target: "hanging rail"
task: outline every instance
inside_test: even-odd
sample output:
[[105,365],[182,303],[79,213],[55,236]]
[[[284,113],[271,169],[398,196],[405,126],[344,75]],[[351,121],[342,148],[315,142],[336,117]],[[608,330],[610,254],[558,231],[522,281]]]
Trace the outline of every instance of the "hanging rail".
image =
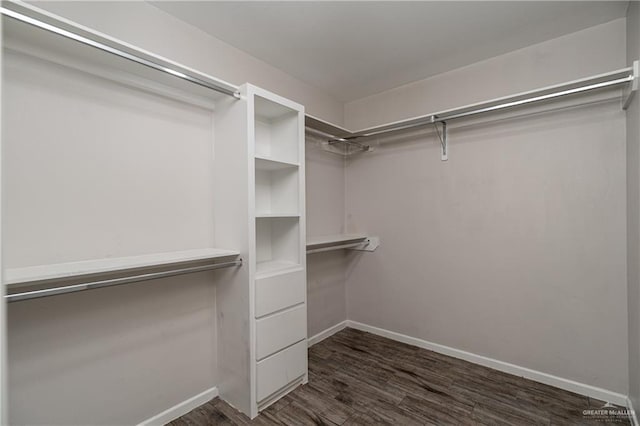
[[3,296],[7,302],[15,302],[70,293],[101,288],[109,287],[132,283],[157,279],[218,269],[242,265],[242,258],[238,260],[207,265],[183,268],[153,273],[142,274],[125,277],[104,280],[72,285],[15,293]]
[[369,243],[366,239],[364,241],[355,243],[344,244],[334,245],[330,245],[325,247],[314,249],[308,249],[306,253],[311,254],[329,251],[344,249],[350,249],[361,248]]
[[162,59],[162,58],[133,49],[89,31],[75,26],[70,23],[61,21],[52,16],[37,12],[30,8],[10,2],[2,2],[5,4],[0,9],[2,15],[41,29],[67,38],[138,64],[214,91],[239,99],[241,95],[236,86],[202,75],[196,75],[191,71],[179,65]]
[[610,87],[626,86],[622,104],[623,109],[627,108],[638,87],[639,73],[637,60],[632,66],[611,72],[511,95],[469,105],[394,122],[357,131],[351,131],[311,116],[306,116],[306,126],[332,136],[331,140],[340,140],[353,141],[357,139],[439,123],[445,124],[441,138],[443,160],[447,160],[446,127],[447,121],[515,108],[545,101],[553,100]]

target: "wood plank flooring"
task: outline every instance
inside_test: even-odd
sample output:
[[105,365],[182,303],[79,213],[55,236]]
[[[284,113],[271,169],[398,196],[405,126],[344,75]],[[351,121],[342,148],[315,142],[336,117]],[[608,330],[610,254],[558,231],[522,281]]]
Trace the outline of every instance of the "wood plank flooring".
[[583,410],[600,410],[606,403],[586,397],[419,348],[353,329],[346,329],[309,348],[309,384],[299,387],[263,412],[253,422],[217,397],[169,424],[173,426],[204,425],[461,425],[630,425],[629,419],[612,414],[596,417],[583,414]]

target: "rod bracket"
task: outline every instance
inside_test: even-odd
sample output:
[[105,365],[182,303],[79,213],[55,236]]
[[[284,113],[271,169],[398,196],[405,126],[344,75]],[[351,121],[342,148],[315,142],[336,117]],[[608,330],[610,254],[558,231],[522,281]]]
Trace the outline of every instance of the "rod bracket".
[[441,149],[441,161],[448,161],[448,144],[447,127],[447,123],[444,121],[439,121],[442,125],[442,134],[437,125],[438,121],[436,116],[434,114],[431,118],[431,122],[433,125],[438,137],[440,141]]
[[632,65],[632,75],[633,79],[626,86],[623,92],[623,96],[622,103],[623,103],[622,110],[627,110],[630,105],[632,100],[638,89],[639,82],[640,78],[640,60],[635,60]]
[[333,138],[328,140],[322,144],[322,149],[326,151],[338,154],[345,156],[349,156],[357,153],[368,152],[372,152],[373,148],[369,145],[368,145],[355,141],[355,138]]
[[379,246],[380,244],[380,238],[378,237],[369,237],[359,246],[348,248],[348,250],[363,251],[372,252],[376,250]]

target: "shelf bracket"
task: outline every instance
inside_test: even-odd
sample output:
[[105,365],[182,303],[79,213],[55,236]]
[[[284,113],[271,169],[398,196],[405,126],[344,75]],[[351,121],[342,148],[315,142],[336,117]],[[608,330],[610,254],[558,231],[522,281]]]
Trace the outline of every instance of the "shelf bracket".
[[[354,138],[334,138],[329,140],[325,143],[323,143],[323,149],[329,152],[338,153],[344,156],[348,156],[352,155],[356,153],[365,152],[370,152],[374,149],[369,145],[363,144],[355,141]],[[341,144],[341,149],[336,147]]]
[[441,147],[441,161],[448,161],[448,146],[447,123],[444,121],[440,121],[442,125],[442,134],[439,130],[437,124],[437,118],[435,115],[431,117],[431,121],[434,126],[434,128],[440,141]]
[[353,247],[347,248],[348,250],[363,251],[372,252],[376,250],[379,246],[380,245],[380,241],[379,237],[368,237],[363,243],[357,246]]
[[633,62],[632,69],[632,73],[633,79],[626,86],[623,92],[623,110],[627,110],[634,96],[638,90],[638,88],[640,77],[640,61],[637,60]]

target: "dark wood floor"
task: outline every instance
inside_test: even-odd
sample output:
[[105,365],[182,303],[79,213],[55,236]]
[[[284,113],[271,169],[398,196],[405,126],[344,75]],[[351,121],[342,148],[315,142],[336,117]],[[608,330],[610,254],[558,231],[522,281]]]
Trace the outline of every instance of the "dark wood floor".
[[522,425],[528,424],[561,425],[581,425],[630,424],[628,419],[611,414],[596,418],[583,414],[584,410],[600,410],[605,402],[586,397],[419,348],[407,345],[353,329],[346,329],[309,348],[309,383],[298,388],[264,411],[253,422],[217,398],[170,423],[173,426],[196,425],[374,425],[381,424],[406,425]]

